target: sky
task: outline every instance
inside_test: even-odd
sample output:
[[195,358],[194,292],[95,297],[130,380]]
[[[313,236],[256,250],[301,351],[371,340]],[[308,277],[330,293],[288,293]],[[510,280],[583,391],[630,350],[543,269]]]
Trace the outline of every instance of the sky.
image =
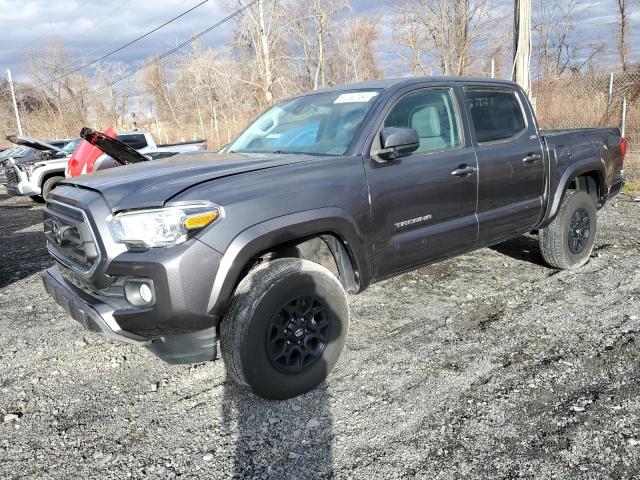
[[[68,50],[71,57],[81,64],[83,59],[90,61],[114,49],[143,34],[202,1],[198,0],[104,0],[99,2],[83,0],[0,0],[0,27],[4,36],[0,52],[0,73],[11,67],[15,80],[28,81],[23,68],[30,50],[42,48],[54,38]],[[203,5],[155,33],[109,58],[132,66],[154,54],[164,51],[185,40],[193,34],[206,28],[230,13],[229,0],[210,0]],[[609,42],[613,51],[615,0],[599,0],[595,1],[580,1],[580,21],[576,23],[579,29],[576,33],[579,39],[586,42],[600,40]],[[381,33],[383,40],[390,35],[389,18],[396,10],[396,0],[352,0],[354,15],[377,13],[381,18]],[[630,12],[632,60],[640,62],[640,34],[640,2],[636,2],[634,11]],[[221,46],[230,39],[232,21],[207,34],[204,41],[207,46]],[[379,53],[384,60],[389,60],[389,53],[382,46]],[[395,68],[385,61],[383,65],[387,70]],[[511,0],[495,0],[508,5]],[[544,0],[533,0],[535,9],[536,3]]]

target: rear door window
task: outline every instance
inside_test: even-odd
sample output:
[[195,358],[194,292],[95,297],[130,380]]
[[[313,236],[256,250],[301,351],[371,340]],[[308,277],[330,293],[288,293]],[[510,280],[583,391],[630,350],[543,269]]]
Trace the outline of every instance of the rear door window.
[[144,134],[125,134],[123,135],[119,135],[115,138],[123,143],[136,150],[142,149],[148,146],[146,139]]
[[526,124],[521,106],[514,92],[510,90],[505,90],[474,88],[467,88],[465,92],[468,106],[475,130],[478,143],[507,140],[518,135],[526,129]]

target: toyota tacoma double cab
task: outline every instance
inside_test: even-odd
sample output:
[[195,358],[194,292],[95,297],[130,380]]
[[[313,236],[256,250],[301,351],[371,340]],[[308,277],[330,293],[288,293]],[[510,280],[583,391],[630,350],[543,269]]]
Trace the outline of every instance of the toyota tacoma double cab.
[[143,346],[170,363],[202,362],[216,359],[218,338],[229,376],[259,396],[282,400],[310,390],[322,382],[334,366],[345,344],[349,323],[348,294],[356,294],[381,279],[534,231],[538,234],[542,255],[550,266],[560,269],[577,268],[589,260],[597,231],[597,211],[623,187],[624,140],[618,128],[553,131],[540,130],[526,94],[516,83],[487,79],[434,77],[374,81],[307,93],[281,102],[266,111],[221,152],[194,153],[151,162],[136,162],[61,182],[49,195],[45,211],[45,236],[55,264],[42,275],[48,293],[86,328],[115,340]]

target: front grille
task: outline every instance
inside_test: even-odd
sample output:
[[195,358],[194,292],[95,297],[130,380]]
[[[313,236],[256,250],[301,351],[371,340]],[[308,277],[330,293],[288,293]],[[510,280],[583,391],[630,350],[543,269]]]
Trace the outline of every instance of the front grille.
[[115,279],[113,283],[103,289],[97,289],[91,280],[83,276],[76,273],[67,266],[59,261],[56,264],[60,273],[65,280],[84,292],[110,306],[115,310],[131,309],[134,308],[126,299],[124,291],[124,277],[119,277]]
[[91,275],[97,267],[101,257],[99,248],[89,222],[85,214],[81,209],[55,201],[48,201],[44,214],[44,230],[48,249],[56,259],[73,270],[84,275]]
[[19,174],[16,167],[12,165],[7,165],[4,167],[4,171],[6,179],[6,184],[9,186],[16,186],[20,181]]

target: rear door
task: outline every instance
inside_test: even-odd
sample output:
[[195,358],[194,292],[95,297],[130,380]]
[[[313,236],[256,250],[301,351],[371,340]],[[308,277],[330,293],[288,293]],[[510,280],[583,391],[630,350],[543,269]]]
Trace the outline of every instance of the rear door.
[[472,248],[477,239],[477,223],[475,215],[477,190],[476,159],[469,135],[461,116],[462,92],[448,85],[436,86],[414,86],[397,94],[389,103],[380,119],[371,148],[372,152],[380,148],[380,133],[383,127],[415,128],[420,139],[420,147],[411,155],[392,161],[380,162],[372,155],[364,159],[370,197],[374,246],[375,277],[379,279]]
[[477,211],[479,226],[478,246],[488,245],[527,232],[534,227],[542,212],[545,173],[542,146],[533,115],[521,89],[508,85],[502,86],[474,84],[465,86],[466,102],[478,160],[478,206]]

